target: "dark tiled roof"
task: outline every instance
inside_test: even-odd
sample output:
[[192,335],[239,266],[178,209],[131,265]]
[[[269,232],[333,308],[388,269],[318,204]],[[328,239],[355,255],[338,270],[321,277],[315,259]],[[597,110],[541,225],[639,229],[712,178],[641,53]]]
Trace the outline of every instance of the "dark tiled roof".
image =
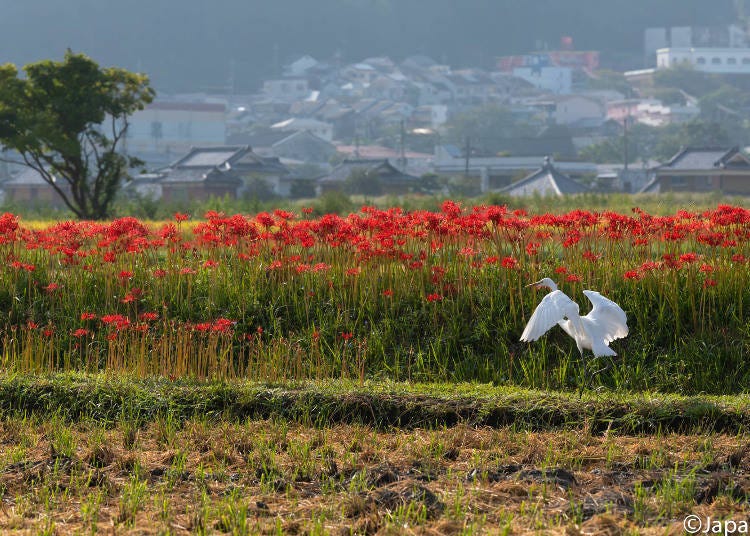
[[[750,165],[736,146],[730,149],[722,148],[693,148],[689,147],[681,150],[668,162],[657,168],[664,170],[708,170],[720,168],[747,167]],[[730,162],[737,155],[741,163],[739,164]]]
[[501,190],[504,193],[516,196],[532,195],[537,192],[540,195],[566,195],[582,193],[589,191],[587,187],[557,171],[551,163],[547,162],[540,169],[517,182]]
[[334,168],[329,175],[321,178],[318,182],[325,183],[329,183],[342,182],[346,180],[356,171],[362,170],[369,175],[377,176],[380,181],[387,184],[395,184],[410,183],[419,179],[418,177],[403,173],[389,163],[388,159],[365,160],[367,159],[355,159],[353,160],[346,160]]

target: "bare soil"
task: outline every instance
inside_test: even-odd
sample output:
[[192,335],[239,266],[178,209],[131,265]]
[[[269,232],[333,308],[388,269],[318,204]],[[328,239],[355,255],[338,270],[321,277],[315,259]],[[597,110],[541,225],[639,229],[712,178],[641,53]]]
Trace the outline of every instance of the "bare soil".
[[179,424],[161,418],[140,428],[125,422],[106,428],[90,421],[67,425],[60,422],[11,419],[0,422],[0,528],[3,532],[63,534],[187,534],[192,533],[271,534],[530,534],[682,534],[682,521],[687,513],[741,520],[750,516],[750,454],[745,436],[709,435],[628,436],[592,434],[590,430],[538,432],[456,426],[439,430],[407,430],[377,431],[369,427],[340,424],[319,428],[261,420],[234,423],[194,420]]

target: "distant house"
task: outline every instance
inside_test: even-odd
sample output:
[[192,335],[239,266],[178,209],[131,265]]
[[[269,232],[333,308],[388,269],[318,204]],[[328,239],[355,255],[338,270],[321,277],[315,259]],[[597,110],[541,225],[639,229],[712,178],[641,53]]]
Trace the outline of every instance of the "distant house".
[[681,150],[666,163],[653,168],[654,178],[640,191],[653,193],[673,191],[703,192],[714,191],[720,191],[726,194],[750,195],[750,160],[736,146],[730,149],[722,148],[692,148],[688,147]]
[[346,182],[353,174],[362,173],[373,180],[378,182],[383,193],[400,194],[408,193],[418,186],[419,177],[401,172],[386,159],[347,159],[333,169],[330,174],[317,180],[317,194],[344,189]]
[[255,180],[263,180],[272,192],[281,196],[290,196],[291,186],[289,178],[289,170],[279,162],[277,158],[265,158],[253,153],[249,146],[223,146],[213,147],[194,148],[186,155],[174,163],[168,169],[161,170],[162,178],[158,181],[161,186],[163,199],[167,201],[183,201],[225,196],[236,197],[242,195],[247,189],[252,187]]
[[274,130],[263,130],[255,132],[233,134],[228,141],[233,145],[249,145],[254,153],[264,157],[277,157],[282,159],[295,160],[308,163],[327,163],[337,153],[336,146],[332,143],[323,139],[308,131],[297,131],[293,132]]
[[333,138],[333,126],[329,123],[309,118],[291,118],[271,125],[271,129],[285,132],[308,131],[320,138],[330,142]]
[[[62,208],[66,206],[62,198],[57,192],[49,183],[45,181],[41,174],[32,168],[24,166],[20,172],[2,184],[2,189],[5,195],[5,201],[17,204],[58,208]],[[67,182],[61,181],[61,188],[67,195],[71,192]]]
[[156,100],[142,110],[136,112],[130,117],[127,135],[127,150],[137,155],[156,152],[178,154],[194,146],[224,145],[226,133],[226,104],[214,102],[192,102],[161,100]]
[[302,77],[290,77],[288,78],[266,80],[263,84],[263,94],[272,99],[284,102],[292,102],[299,99],[304,98],[310,94],[311,90],[307,79]]
[[537,194],[543,196],[557,196],[577,194],[589,191],[589,188],[563,174],[556,169],[550,160],[546,158],[543,167],[520,180],[499,191],[512,196],[529,196]]

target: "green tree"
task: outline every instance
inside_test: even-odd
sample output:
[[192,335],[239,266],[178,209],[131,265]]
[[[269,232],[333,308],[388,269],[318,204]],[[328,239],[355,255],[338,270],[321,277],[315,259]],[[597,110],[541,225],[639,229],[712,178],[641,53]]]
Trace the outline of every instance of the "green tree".
[[717,147],[728,148],[733,145],[727,132],[720,123],[709,122],[696,119],[680,125],[667,127],[654,148],[654,157],[660,160],[667,160],[676,154],[680,148],[689,146],[698,147]]
[[674,88],[685,91],[690,95],[697,97],[701,97],[719,89],[722,84],[722,78],[717,75],[699,71],[688,64],[682,64],[675,67],[657,70],[654,76],[654,83],[657,88]]
[[68,50],[62,62],[46,60],[24,66],[25,77],[20,77],[15,64],[0,65],[0,144],[17,152],[25,164],[39,173],[79,218],[99,220],[107,218],[121,181],[128,178],[128,170],[142,163],[137,159],[121,154],[119,148],[126,136],[129,116],[152,101],[154,94],[146,76],[118,68],[102,68],[85,54],[76,54]]

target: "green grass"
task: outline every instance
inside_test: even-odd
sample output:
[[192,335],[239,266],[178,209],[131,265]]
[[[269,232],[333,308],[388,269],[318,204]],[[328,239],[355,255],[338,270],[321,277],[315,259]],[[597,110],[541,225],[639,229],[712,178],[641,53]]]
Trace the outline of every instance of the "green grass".
[[[0,412],[8,416],[53,415],[70,422],[91,419],[102,422],[129,421],[139,423],[157,421],[166,445],[177,423],[197,417],[213,419],[281,419],[316,426],[338,423],[359,423],[382,429],[396,427],[409,429],[421,427],[437,428],[461,424],[534,430],[587,428],[594,433],[609,431],[625,433],[707,432],[740,433],[750,428],[750,396],[685,396],[645,392],[630,394],[605,391],[584,393],[581,398],[569,393],[493,386],[488,384],[428,384],[376,381],[357,382],[337,380],[269,384],[249,382],[203,382],[194,380],[138,379],[109,375],[60,374],[56,375],[5,375],[0,378]],[[56,440],[63,448],[70,443],[68,438],[62,436]]]

